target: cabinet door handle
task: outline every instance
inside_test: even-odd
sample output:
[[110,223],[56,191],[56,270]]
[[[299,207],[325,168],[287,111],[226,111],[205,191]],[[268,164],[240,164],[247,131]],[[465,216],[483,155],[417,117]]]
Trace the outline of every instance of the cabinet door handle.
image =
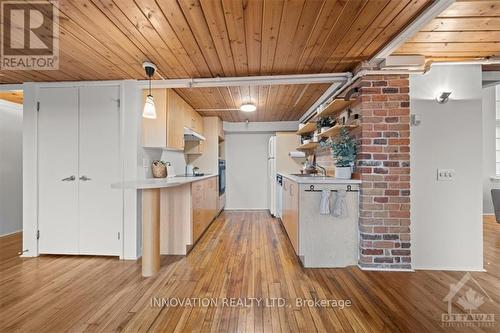
[[92,179],[87,177],[87,176],[84,175],[79,178],[79,179],[83,181],[89,181]]
[[76,179],[75,176],[72,175],[72,176],[61,179],[61,181],[74,181]]

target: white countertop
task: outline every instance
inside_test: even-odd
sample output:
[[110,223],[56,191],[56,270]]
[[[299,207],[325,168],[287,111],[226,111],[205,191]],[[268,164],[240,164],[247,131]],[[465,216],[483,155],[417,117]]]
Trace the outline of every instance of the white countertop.
[[198,176],[178,176],[170,178],[150,178],[141,180],[137,180],[127,181],[116,183],[111,184],[111,187],[117,189],[144,189],[165,188],[178,186],[205,179],[218,176],[214,174],[208,174],[210,175]]
[[353,179],[337,179],[333,177],[311,176],[297,176],[286,173],[278,172],[278,174],[300,184],[361,184],[361,180]]

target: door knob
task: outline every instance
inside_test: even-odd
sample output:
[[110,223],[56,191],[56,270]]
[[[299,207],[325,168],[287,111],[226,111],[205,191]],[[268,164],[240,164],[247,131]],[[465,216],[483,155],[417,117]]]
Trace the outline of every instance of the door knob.
[[87,177],[87,176],[84,175],[79,178],[79,179],[83,181],[89,181],[92,179]]
[[62,179],[61,181],[74,181],[76,179],[75,176],[71,175],[73,176],[67,177]]

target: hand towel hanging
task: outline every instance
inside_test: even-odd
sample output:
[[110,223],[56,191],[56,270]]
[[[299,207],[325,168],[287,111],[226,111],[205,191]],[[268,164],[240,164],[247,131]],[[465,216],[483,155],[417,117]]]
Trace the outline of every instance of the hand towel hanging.
[[320,206],[320,214],[323,215],[329,215],[330,213],[330,190],[322,190]]
[[338,190],[336,194],[336,195],[333,207],[333,216],[338,217],[347,217],[348,215],[347,205],[346,200],[346,194],[347,194],[345,190]]

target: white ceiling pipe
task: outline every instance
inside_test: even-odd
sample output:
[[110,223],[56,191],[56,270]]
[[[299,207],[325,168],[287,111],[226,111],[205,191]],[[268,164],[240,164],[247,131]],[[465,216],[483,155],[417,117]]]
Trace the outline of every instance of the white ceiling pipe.
[[373,56],[369,61],[370,64],[377,65],[384,59],[393,53],[411,37],[451,5],[456,1],[454,0],[434,0],[434,2],[429,6],[394,38]]
[[[344,73],[330,73],[308,74],[284,75],[260,76],[232,77],[202,78],[180,79],[152,80],[152,86],[156,88],[200,88],[219,87],[242,86],[284,85],[303,84],[315,84],[341,82],[345,81],[350,74],[348,71]],[[145,80],[140,80],[138,85],[142,88],[147,87],[149,81]]]
[[346,82],[341,86],[334,90],[328,95],[326,91],[304,114],[299,120],[300,123],[304,123],[308,121],[316,115],[316,110],[321,104],[325,103],[329,103],[335,99],[338,96],[347,88],[353,83],[360,78],[367,75],[381,75],[404,74],[425,74],[426,70],[360,70],[356,75],[352,77]]
[[343,87],[349,82],[351,82],[351,78],[350,78],[345,81],[344,80],[344,84],[340,83],[335,83],[330,86],[318,99],[315,103],[312,104],[299,120],[299,122],[304,123],[308,121],[310,119],[316,114],[316,110],[319,106],[327,101],[333,97],[336,96],[336,92]]

